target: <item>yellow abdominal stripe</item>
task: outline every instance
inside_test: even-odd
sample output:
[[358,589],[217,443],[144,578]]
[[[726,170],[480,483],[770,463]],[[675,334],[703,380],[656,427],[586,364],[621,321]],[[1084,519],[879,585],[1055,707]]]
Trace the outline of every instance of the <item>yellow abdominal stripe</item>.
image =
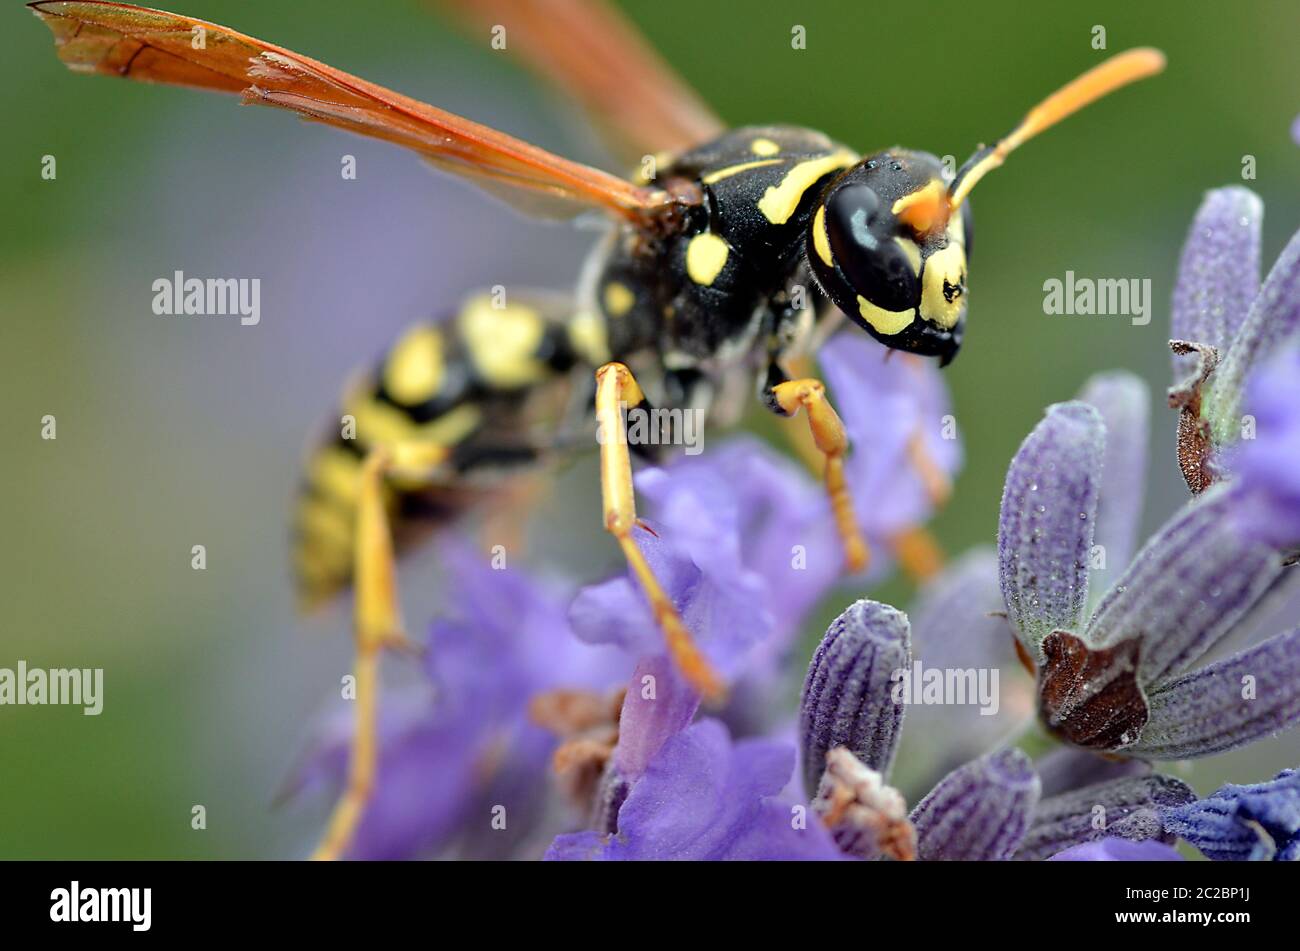
[[437,395],[444,376],[443,340],[439,331],[431,326],[423,325],[411,328],[401,339],[389,354],[384,371],[384,388],[396,402],[413,406],[423,403]]
[[511,302],[497,308],[489,295],[481,295],[468,301],[458,318],[458,329],[477,372],[490,385],[505,389],[522,387],[546,378],[546,367],[536,356],[545,334],[545,321],[533,308]]
[[725,266],[731,249],[722,238],[710,232],[704,232],[693,237],[688,245],[686,253],[686,263],[688,275],[697,285],[710,286]]
[[790,219],[806,192],[813,184],[832,171],[848,167],[856,161],[856,155],[847,151],[839,151],[823,157],[805,160],[793,166],[778,185],[770,186],[758,203],[758,207],[771,224],[784,224]]
[[418,422],[401,409],[376,399],[363,389],[358,389],[344,404],[344,413],[353,416],[356,421],[356,433],[359,444],[366,449],[377,446],[395,446],[405,443],[417,443],[444,446],[455,446],[479,425],[481,413],[478,407],[468,403],[462,404],[427,422]]
[[312,499],[305,499],[300,508],[297,521],[297,529],[311,545],[318,549],[326,548],[332,551],[341,551],[343,555],[333,560],[343,563],[350,554],[353,537],[353,522],[350,511]]
[[330,446],[318,452],[311,464],[311,482],[318,492],[349,507],[355,500],[359,488],[360,460],[358,456],[336,446]]

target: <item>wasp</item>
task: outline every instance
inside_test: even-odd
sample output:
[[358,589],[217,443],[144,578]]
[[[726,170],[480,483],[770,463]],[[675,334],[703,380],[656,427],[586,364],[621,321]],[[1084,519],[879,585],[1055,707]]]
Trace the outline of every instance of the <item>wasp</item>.
[[794,372],[844,316],[888,347],[948,364],[959,350],[966,322],[971,188],[1021,144],[1098,98],[1163,69],[1163,54],[1144,47],[1113,56],[1043,100],[1006,136],[952,170],[930,153],[895,147],[863,154],[814,130],[784,124],[728,130],[613,8],[594,1],[508,2],[490,8],[460,0],[449,5],[478,26],[500,23],[533,66],[577,98],[630,156],[652,155],[635,181],[592,168],[285,49],[201,20],[114,2],[37,2],[29,5],[53,31],[60,58],[74,70],[217,91],[400,146],[535,213],[568,217],[597,211],[609,224],[571,294],[523,292],[472,297],[448,320],[413,326],[372,369],[344,390],[338,435],[324,440],[310,459],[295,523],[299,590],[311,602],[353,586],[357,716],[348,779],[316,855],[331,859],[344,851],[375,781],[378,657],[385,647],[406,645],[394,578],[396,553],[422,532],[494,497],[503,481],[566,448],[573,419],[598,425],[604,523],[637,578],[679,670],[705,697],[718,698],[723,689],[637,545],[631,455],[625,429],[628,413],[651,406],[689,408],[716,422],[729,416],[727,394],[750,391],[776,414],[807,418],[849,569],[862,569],[868,558],[844,479],[845,430],[819,379]]

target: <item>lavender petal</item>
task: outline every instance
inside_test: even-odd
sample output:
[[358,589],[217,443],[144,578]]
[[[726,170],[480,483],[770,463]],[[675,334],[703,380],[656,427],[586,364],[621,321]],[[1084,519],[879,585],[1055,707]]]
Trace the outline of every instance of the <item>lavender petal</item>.
[[1107,647],[1129,638],[1140,638],[1139,681],[1144,688],[1157,687],[1184,671],[1226,636],[1263,596],[1282,570],[1280,559],[1270,547],[1244,539],[1231,518],[1238,501],[1232,486],[1219,484],[1186,504],[1143,548],[1115,587],[1103,598],[1084,636],[1091,647]]
[[619,736],[612,760],[619,774],[626,782],[635,782],[666,741],[689,725],[699,706],[701,696],[684,681],[670,660],[663,654],[640,660],[634,671],[625,696],[619,719]]
[[1015,856],[1018,860],[1043,860],[1074,845],[1114,836],[1135,840],[1158,838],[1173,839],[1162,832],[1158,811],[1161,806],[1178,806],[1196,799],[1195,793],[1185,782],[1154,773],[1148,776],[1117,779],[1043,799],[1035,810],[1030,828]]
[[[1264,205],[1252,191],[1240,186],[1233,186],[1209,191],[1197,212],[1183,248],[1174,290],[1172,308],[1172,338],[1214,346],[1222,351],[1230,344],[1237,328],[1245,318],[1259,290],[1260,278],[1260,234]],[[1192,360],[1186,356],[1174,356],[1174,376],[1178,380],[1193,371]]]
[[1068,848],[1049,857],[1048,861],[1182,861],[1182,857],[1172,846],[1155,840],[1135,841],[1117,837],[1108,837]]
[[1097,410],[1083,402],[1055,404],[1022,444],[1009,468],[1002,499],[998,538],[1001,587],[1010,618],[1030,656],[1037,656],[1039,642],[1053,630],[1077,628],[1087,597],[1089,556],[1093,538],[1104,444],[1104,424]]
[[1240,422],[1240,402],[1245,379],[1259,360],[1268,356],[1300,332],[1300,231],[1290,240],[1273,266],[1227,354],[1212,379],[1205,415],[1211,422],[1217,443],[1226,444],[1234,441]]
[[1210,755],[1235,748],[1285,729],[1300,721],[1300,628],[1296,628],[1164,685],[1149,696],[1150,721],[1138,740],[1128,751],[1152,759],[1177,759]]
[[1242,531],[1250,537],[1284,550],[1300,546],[1300,425],[1300,348],[1300,344],[1285,348],[1252,374],[1248,384],[1245,405],[1257,428],[1254,439],[1244,439],[1229,456],[1232,473],[1239,479],[1244,502],[1236,517]]
[[1094,543],[1094,550],[1102,557],[1094,560],[1090,588],[1100,594],[1128,566],[1135,550],[1145,489],[1150,407],[1150,393],[1144,381],[1132,373],[1116,371],[1096,375],[1087,382],[1078,399],[1095,407],[1101,414],[1106,430]]
[[1211,860],[1223,861],[1264,860],[1290,860],[1300,844],[1300,770],[1285,770],[1269,782],[1250,785],[1225,785],[1206,799],[1161,811],[1166,829],[1189,841]]
[[1121,778],[1147,776],[1151,771],[1150,764],[1140,759],[1107,757],[1088,751],[1061,746],[1054,749],[1035,761],[1035,769],[1039,775],[1044,800],[1065,793]]
[[1031,816],[1039,798],[1039,781],[1027,756],[1016,748],[990,753],[950,773],[917,805],[910,818],[917,832],[917,857],[923,860],[967,860],[998,861],[1008,859],[1014,854],[1029,827]]
[[801,748],[805,787],[810,795],[817,791],[828,751],[842,745],[868,767],[885,775],[892,763],[905,706],[893,701],[891,683],[895,671],[907,669],[910,659],[910,629],[906,616],[890,606],[862,599],[849,606],[829,627],[810,664],[801,696],[800,723]]

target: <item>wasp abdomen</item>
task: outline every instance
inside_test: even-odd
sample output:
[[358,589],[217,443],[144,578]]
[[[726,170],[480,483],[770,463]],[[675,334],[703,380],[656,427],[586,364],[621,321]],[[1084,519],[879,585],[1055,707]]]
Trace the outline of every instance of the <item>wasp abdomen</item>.
[[607,345],[603,318],[574,309],[567,295],[534,292],[475,295],[450,319],[413,325],[370,372],[362,373],[344,389],[337,420],[307,460],[295,521],[295,569],[300,596],[308,604],[316,603],[350,584],[353,568],[353,534],[361,465],[368,454],[377,447],[414,443],[446,447],[449,457],[436,473],[397,473],[386,479],[385,500],[398,550],[457,516],[500,485],[502,479],[535,462],[547,447],[537,433],[554,431],[563,412],[570,370],[606,359]]

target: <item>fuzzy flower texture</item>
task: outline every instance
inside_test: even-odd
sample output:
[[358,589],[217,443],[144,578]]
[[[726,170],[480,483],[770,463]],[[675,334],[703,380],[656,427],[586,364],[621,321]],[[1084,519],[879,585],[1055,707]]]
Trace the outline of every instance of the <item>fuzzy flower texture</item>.
[[[818,480],[784,456],[745,436],[638,475],[636,488],[649,517],[636,539],[697,642],[729,687],[725,705],[710,710],[675,669],[637,581],[625,573],[581,588],[482,565],[467,548],[444,545],[452,610],[431,629],[421,676],[384,706],[377,790],[348,853],[353,857],[543,857],[553,860],[1178,860],[1180,838],[1213,860],[1300,859],[1300,770],[1248,785],[1225,785],[1204,799],[1157,764],[1218,754],[1274,735],[1300,721],[1300,628],[1275,629],[1275,610],[1300,594],[1300,358],[1300,233],[1260,283],[1260,200],[1242,187],[1211,191],[1197,214],[1181,258],[1172,315],[1179,458],[1190,496],[1142,546],[1136,536],[1145,489],[1150,402],[1145,383],[1121,371],[1087,380],[1076,400],[1051,406],[1009,463],[994,549],[971,551],[925,581],[910,615],[877,601],[855,600],[836,617],[810,658],[803,644],[809,618],[846,584],[835,525]],[[961,445],[943,428],[948,399],[937,370],[855,335],[839,335],[821,353],[832,396],[841,407],[872,407],[867,414],[844,413],[854,447],[846,475],[875,558],[860,587],[907,563],[917,534],[961,462]],[[346,761],[346,722],[330,724],[293,780],[295,792],[338,788]]]

